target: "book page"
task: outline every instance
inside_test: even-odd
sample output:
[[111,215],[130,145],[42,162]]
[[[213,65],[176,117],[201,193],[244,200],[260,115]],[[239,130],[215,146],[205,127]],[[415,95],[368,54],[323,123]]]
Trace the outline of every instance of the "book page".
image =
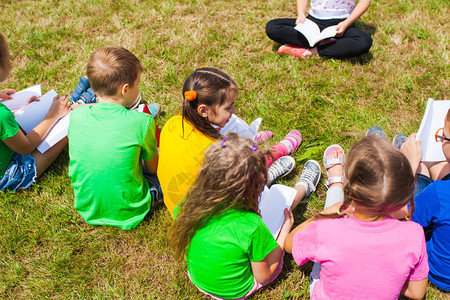
[[277,238],[282,225],[284,221],[284,209],[287,208],[289,209],[292,203],[297,192],[297,190],[291,187],[279,184],[274,184],[276,185],[272,185],[270,189],[266,187],[263,192],[260,196],[259,207],[262,219],[269,229],[275,239]]
[[6,106],[12,111],[16,110],[22,107],[30,97],[35,96],[40,96],[41,94],[41,89],[40,85],[35,85],[30,87],[15,93],[15,94],[11,95],[12,99],[10,100],[5,100],[1,102]]
[[68,132],[68,129],[70,121],[70,113],[68,113],[68,114],[56,122],[55,124],[37,148],[38,152],[44,153],[54,145],[62,139],[67,136]]
[[336,27],[337,29],[337,25],[332,26],[325,28],[321,33],[319,27],[312,21],[308,19],[305,19],[304,22],[295,26],[295,29],[301,33],[305,36],[309,43],[310,47],[312,47],[320,41],[325,39],[330,38],[335,36],[337,32]]
[[305,18],[304,22],[299,24],[295,27],[295,29],[304,35],[308,41],[312,48],[319,38],[320,34],[320,30],[318,26],[313,22],[310,20]]
[[427,107],[421,124],[417,136],[421,139],[422,155],[422,161],[435,162],[442,161],[446,160],[442,150],[442,142],[436,142],[435,137],[436,132],[439,128],[443,128],[447,112],[450,107],[450,100],[434,100],[430,98],[427,103]]
[[40,97],[40,101],[33,102],[14,113],[16,120],[22,129],[27,133],[29,133],[35,127],[42,122],[46,115],[53,101],[53,98],[58,95],[55,90],[51,90],[51,91]]

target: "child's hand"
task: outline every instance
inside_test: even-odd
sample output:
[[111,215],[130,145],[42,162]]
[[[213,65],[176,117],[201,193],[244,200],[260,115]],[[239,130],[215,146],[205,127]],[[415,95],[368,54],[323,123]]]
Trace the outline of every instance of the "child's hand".
[[422,154],[421,143],[420,139],[419,138],[416,142],[416,133],[412,133],[408,138],[407,140],[402,146],[400,150],[407,158],[411,166],[413,173],[415,174],[418,168],[421,161]]
[[286,208],[284,211],[285,219],[283,224],[280,230],[279,236],[277,237],[285,236],[289,233],[294,223],[294,218],[291,210],[290,210]]
[[40,101],[40,95],[39,97],[37,96],[33,96],[29,98],[22,107],[23,107],[31,103],[36,101]]
[[5,100],[10,100],[12,99],[11,94],[12,96],[15,92],[15,90],[11,89],[6,89],[4,90],[0,90],[0,99]]
[[341,37],[344,33],[350,24],[346,21],[348,20],[345,20],[341,22],[337,25],[336,31],[337,30],[336,36],[339,37]]
[[47,112],[46,118],[52,118],[59,119],[61,118],[70,112],[72,108],[71,107],[70,102],[67,98],[66,96],[60,97],[58,94],[53,100],[53,102],[49,109],[48,114]]
[[305,15],[303,14],[299,14],[295,22],[296,25],[303,23],[305,19]]

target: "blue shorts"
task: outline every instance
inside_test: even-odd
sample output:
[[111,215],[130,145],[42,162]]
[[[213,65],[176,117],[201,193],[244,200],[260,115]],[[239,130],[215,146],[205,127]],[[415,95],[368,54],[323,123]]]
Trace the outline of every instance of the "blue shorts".
[[15,191],[19,188],[24,189],[28,188],[32,183],[36,182],[37,175],[36,166],[36,162],[34,158],[30,155],[21,155],[15,152],[6,170],[4,176],[0,178],[0,190],[9,189]]
[[[417,174],[417,179],[414,192],[414,195],[416,195],[422,191],[430,184],[434,181],[429,177],[425,175],[421,174]],[[441,179],[443,181],[450,180],[450,174],[448,174]]]

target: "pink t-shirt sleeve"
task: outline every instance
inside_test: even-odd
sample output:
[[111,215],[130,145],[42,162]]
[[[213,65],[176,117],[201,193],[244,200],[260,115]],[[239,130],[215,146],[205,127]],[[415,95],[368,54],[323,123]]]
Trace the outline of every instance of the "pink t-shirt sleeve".
[[317,232],[317,222],[311,224],[305,229],[295,234],[293,240],[293,245],[292,254],[295,261],[298,265],[302,265],[310,260],[315,262],[315,259],[318,247]]
[[428,275],[429,270],[428,259],[426,249],[426,244],[424,235],[420,232],[422,236],[421,249],[419,254],[419,258],[418,262],[416,266],[411,272],[409,279],[411,281],[419,281],[426,278]]

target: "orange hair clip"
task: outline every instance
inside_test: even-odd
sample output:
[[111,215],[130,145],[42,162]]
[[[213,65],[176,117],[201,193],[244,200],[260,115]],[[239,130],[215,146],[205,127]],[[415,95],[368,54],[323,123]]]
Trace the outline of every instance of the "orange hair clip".
[[191,90],[190,91],[186,91],[184,94],[184,96],[188,101],[192,101],[196,99],[197,97],[197,93],[195,91]]
[[205,66],[200,66],[199,69],[206,68],[208,67]]

